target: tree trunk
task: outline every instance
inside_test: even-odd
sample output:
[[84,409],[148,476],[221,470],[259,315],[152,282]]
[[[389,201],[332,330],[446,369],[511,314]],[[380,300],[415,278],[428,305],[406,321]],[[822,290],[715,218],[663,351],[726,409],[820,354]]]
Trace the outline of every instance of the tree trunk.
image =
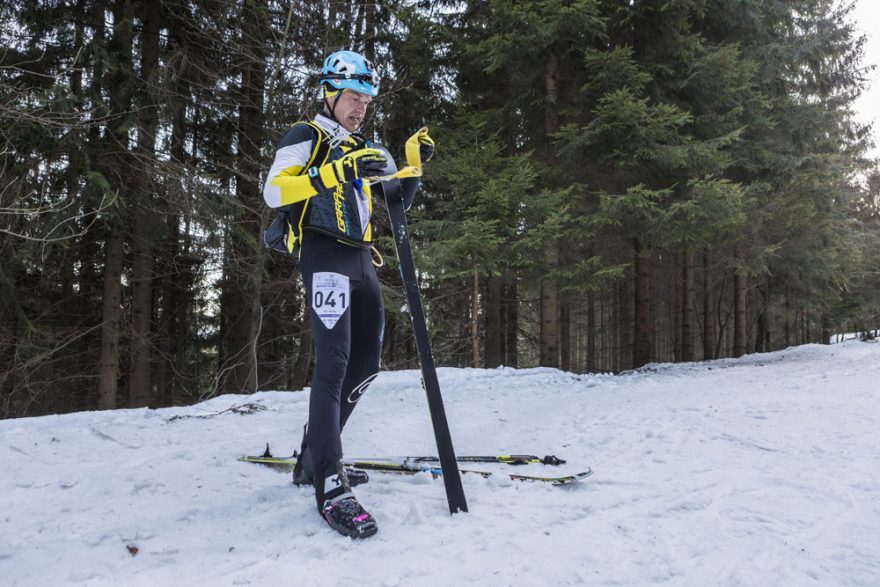
[[[79,260],[80,271],[89,264],[82,256],[85,248],[82,243],[90,239],[92,235],[87,235],[73,247],[65,247],[61,261],[62,279],[62,302],[66,310],[62,323],[66,331],[73,333],[77,328],[84,315],[77,312],[80,307],[82,296],[87,293],[75,287],[78,279],[78,273],[75,268]],[[83,72],[86,65],[86,60],[82,52],[85,41],[85,0],[78,0],[74,10],[74,41],[71,53],[77,56],[70,69],[70,94],[76,101],[76,107],[81,108],[85,100],[83,93]],[[78,202],[83,219],[88,217],[90,204],[80,189],[81,179],[86,171],[86,157],[83,149],[70,149],[65,179],[68,200]],[[89,346],[86,340],[80,338],[67,347],[69,351],[61,360],[60,369],[70,375],[82,373],[89,369],[88,363],[83,361],[83,353]],[[87,410],[94,407],[89,405],[90,387],[83,378],[79,381],[69,381],[69,390],[73,401],[71,411]],[[94,304],[94,298],[89,297],[89,303]],[[0,357],[0,365],[7,364]]]
[[638,368],[652,361],[652,335],[650,306],[651,302],[650,293],[650,271],[651,251],[643,247],[639,239],[634,239],[634,319],[632,367]]
[[767,331],[768,321],[766,315],[767,311],[766,307],[760,310],[756,323],[755,336],[755,345],[754,349],[756,353],[767,352],[764,345],[765,335]]
[[710,253],[708,249],[704,249],[703,254],[703,360],[712,360],[716,358],[715,352],[716,334],[714,286],[711,279],[710,258]]
[[792,345],[792,323],[790,297],[786,291],[784,298],[784,312],[785,316],[784,325],[784,347],[787,348]]
[[694,255],[691,251],[686,251],[683,256],[682,277],[682,301],[681,360],[687,362],[695,360],[694,337],[694,314],[693,310],[694,290]]
[[760,353],[769,351],[769,343],[770,331],[769,333],[770,291],[771,283],[768,277],[765,288],[757,288],[760,295],[760,303],[757,310],[758,314],[756,324],[754,343],[754,352]]
[[747,316],[746,312],[747,290],[747,278],[738,270],[734,275],[734,334],[733,353],[734,357],[740,357],[747,353]]
[[[572,321],[576,311],[572,309],[574,305],[569,294],[559,299],[559,345],[560,367],[563,371],[570,372],[576,369],[576,348],[573,352],[573,348],[577,343],[572,331]],[[576,261],[566,248],[557,243],[559,263],[563,266],[568,267]]]
[[[179,373],[184,345],[181,339],[187,330],[182,318],[186,311],[187,301],[186,295],[191,289],[186,282],[191,278],[190,224],[187,220],[186,195],[190,188],[182,173],[177,177],[168,179],[166,185],[170,204],[166,214],[164,235],[166,242],[163,258],[162,303],[160,331],[160,361],[157,376],[157,394],[162,405],[171,406],[178,404]],[[190,93],[190,86],[186,75],[179,75],[173,86],[174,98],[170,144],[171,168],[181,169],[186,162],[187,114],[187,99]],[[180,19],[172,18],[170,36],[171,50],[184,54],[188,51],[187,42],[188,37]]]
[[804,331],[802,340],[802,344],[809,344],[814,342],[812,335],[812,321],[808,310],[802,308],[803,316],[803,325]]
[[471,343],[471,353],[472,365],[475,369],[481,367],[479,331],[479,273],[475,268],[472,278],[471,303],[471,329],[470,333]]
[[151,332],[153,293],[152,284],[153,262],[153,246],[148,231],[146,219],[141,216],[140,220],[133,223],[132,239],[134,253],[131,288],[132,294],[131,306],[130,375],[129,387],[130,407],[144,407],[150,404],[152,387],[150,374],[151,356]]
[[[682,279],[683,273],[681,269],[683,262],[683,254],[674,253],[668,256],[672,264],[672,277],[670,280],[672,284],[672,290],[669,302],[671,309],[670,315],[672,324],[672,328],[666,330],[670,331],[672,344],[672,352],[673,362],[680,362],[682,359],[682,318],[683,312],[682,308],[683,294]],[[663,360],[662,352],[657,355],[659,359]]]
[[[559,303],[557,286],[548,276],[540,281],[540,340],[539,365],[549,367],[559,367]],[[557,107],[558,103],[559,87],[558,77],[559,59],[554,52],[548,56],[545,66],[545,156],[549,162],[552,157],[551,137],[558,129],[559,124]],[[558,247],[555,238],[550,238],[544,245],[545,271],[551,271],[559,265]]]
[[585,369],[589,374],[597,371],[597,364],[596,325],[595,294],[595,290],[591,289],[587,291],[587,307],[586,358]]
[[376,55],[375,46],[377,37],[375,12],[377,7],[375,2],[368,0],[362,0],[366,7],[364,19],[364,38],[363,40],[365,57],[372,62],[376,62]]
[[260,291],[263,257],[257,245],[260,239],[262,199],[259,177],[262,160],[261,148],[264,130],[263,111],[266,65],[265,58],[266,8],[255,0],[246,0],[243,10],[244,25],[242,53],[239,57],[242,78],[239,97],[239,112],[238,151],[236,157],[236,186],[237,204],[232,225],[227,233],[223,295],[221,299],[222,329],[221,335],[220,390],[229,393],[252,392],[257,390],[256,338],[257,318],[259,313]]
[[630,289],[630,285],[635,283],[635,270],[633,274],[632,279],[626,279],[621,281],[618,288],[618,304],[617,335],[618,341],[616,362],[618,371],[625,371],[633,368],[634,346],[633,337],[635,330],[632,308],[633,308],[634,295]]
[[[122,179],[131,176],[127,134],[123,125],[113,125],[109,134],[111,155],[106,158],[104,173],[110,182],[116,186],[117,204],[109,220],[109,232],[105,245],[105,260],[103,280],[102,335],[98,390],[99,409],[114,409],[117,405],[120,353],[119,340],[122,311],[122,291],[124,204],[127,200]],[[133,11],[131,0],[123,0],[114,4],[114,27],[113,38],[108,47],[109,61],[115,68],[112,73],[110,87],[110,111],[117,116],[124,117],[130,111],[132,74],[131,63]]]
[[[1,284],[2,292],[0,299],[0,322],[3,326],[0,330],[0,364],[3,370],[0,374],[0,420],[20,415],[14,400],[18,385],[19,371],[16,357],[20,335],[19,301],[15,290]],[[7,274],[12,283],[20,283],[22,270],[20,264],[15,264]],[[0,218],[0,226],[6,227],[12,223]],[[2,193],[0,193],[0,201],[2,201]]]
[[571,350],[571,304],[568,298],[560,301],[559,310],[559,324],[560,356],[560,368],[564,371],[572,371]]
[[119,365],[119,344],[120,322],[122,311],[122,298],[121,277],[123,262],[123,250],[121,221],[117,218],[111,226],[105,247],[105,261],[104,266],[101,353],[99,366],[98,403],[99,409],[115,409],[117,404]]
[[495,368],[505,363],[504,354],[504,330],[503,326],[504,314],[504,283],[501,276],[490,276],[487,280],[487,295],[483,305],[485,316],[484,363],[485,368]]
[[504,364],[509,366],[518,367],[518,294],[517,277],[515,272],[511,270],[507,270],[504,275],[503,300]]
[[176,367],[179,344],[178,315],[181,307],[178,282],[179,277],[178,260],[180,255],[179,242],[179,217],[175,214],[168,214],[166,221],[167,244],[162,293],[161,322],[159,328],[159,352],[160,360],[157,376],[157,395],[161,406],[173,406],[176,402]]
[[821,344],[830,345],[831,343],[832,332],[831,329],[831,320],[826,311],[825,313],[822,314],[821,323]]
[[290,388],[296,390],[302,389],[308,385],[313,361],[313,342],[311,330],[306,323],[302,327],[299,345],[292,369],[292,374]]
[[[558,296],[556,286],[547,278],[541,281],[540,292],[540,355],[539,362],[540,366],[555,367],[559,366]],[[545,258],[546,266],[555,266],[556,262],[554,255],[548,254]],[[555,246],[551,249],[555,252]]]
[[393,369],[398,359],[398,344],[397,340],[398,322],[396,313],[387,313],[386,324],[383,339],[382,364],[389,366]]
[[136,186],[132,207],[132,242],[134,250],[132,285],[132,311],[130,351],[131,355],[130,398],[130,407],[145,407],[158,398],[152,398],[151,363],[151,330],[153,310],[153,267],[155,232],[155,223],[153,209],[153,187],[155,140],[158,119],[156,108],[153,73],[158,62],[159,46],[159,2],[146,2],[142,4],[141,64],[142,87],[140,93],[141,103],[138,112],[138,158],[134,182]]
[[[94,302],[102,297],[103,279],[99,267],[107,253],[101,254],[103,231],[108,227],[96,225],[83,236],[77,252],[80,263],[78,273],[79,294],[75,313],[94,323],[102,323],[102,306]],[[99,105],[104,99],[105,54],[107,45],[106,36],[105,3],[101,0],[95,0],[89,8],[88,26],[92,31],[92,44],[102,49],[92,54],[88,87],[84,89],[88,102]],[[86,157],[83,166],[93,173],[100,173],[108,156],[107,142],[101,136],[99,119],[102,113],[93,110],[90,116],[91,125],[87,131]],[[101,334],[99,330],[95,334],[84,337],[82,351],[83,361],[91,365],[100,364]],[[85,215],[94,214],[100,205],[101,196],[108,195],[85,189],[81,195]],[[85,405],[90,409],[96,409],[99,405],[98,385],[89,385],[83,392]]]

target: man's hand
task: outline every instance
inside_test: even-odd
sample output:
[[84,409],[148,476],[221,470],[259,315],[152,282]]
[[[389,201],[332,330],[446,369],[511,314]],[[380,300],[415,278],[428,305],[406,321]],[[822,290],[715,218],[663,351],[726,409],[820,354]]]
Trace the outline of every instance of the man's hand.
[[419,151],[421,162],[424,163],[430,160],[434,153],[434,142],[427,134],[419,135]]
[[371,152],[370,154],[358,155],[356,159],[356,164],[357,176],[361,178],[368,178],[379,177],[384,173],[387,166],[387,160],[383,151],[372,148],[367,149],[362,149],[349,154],[349,156],[367,151]]
[[381,150],[370,148],[364,148],[355,151],[351,151],[338,160],[319,168],[314,167],[309,169],[308,174],[313,186],[319,193],[334,188],[338,185],[351,182],[359,178],[379,177],[384,170],[387,162]]
[[338,160],[332,163],[335,173],[339,183],[346,183],[362,177],[374,177],[380,175],[386,164],[386,160],[381,150],[370,148],[363,148],[358,150],[350,152]]

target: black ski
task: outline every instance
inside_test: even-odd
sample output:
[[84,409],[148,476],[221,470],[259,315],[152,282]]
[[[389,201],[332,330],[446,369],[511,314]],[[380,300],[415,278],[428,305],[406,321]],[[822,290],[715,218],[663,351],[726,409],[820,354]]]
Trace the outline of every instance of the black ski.
[[420,361],[423,388],[426,394],[440,461],[450,513],[467,512],[467,505],[458,468],[433,357],[413,259],[401,189],[401,181],[397,179],[381,182],[391,223],[391,227],[395,242],[400,270]]

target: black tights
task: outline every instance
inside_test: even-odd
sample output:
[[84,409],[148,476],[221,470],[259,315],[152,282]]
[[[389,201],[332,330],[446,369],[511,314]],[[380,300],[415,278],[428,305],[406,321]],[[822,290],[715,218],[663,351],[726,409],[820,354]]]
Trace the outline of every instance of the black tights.
[[315,354],[315,367],[312,379],[309,409],[309,421],[303,465],[314,480],[319,509],[323,500],[325,477],[335,474],[335,465],[342,458],[341,431],[368,385],[378,375],[384,326],[383,300],[370,251],[350,246],[316,233],[306,232],[302,246],[301,269],[308,299]]

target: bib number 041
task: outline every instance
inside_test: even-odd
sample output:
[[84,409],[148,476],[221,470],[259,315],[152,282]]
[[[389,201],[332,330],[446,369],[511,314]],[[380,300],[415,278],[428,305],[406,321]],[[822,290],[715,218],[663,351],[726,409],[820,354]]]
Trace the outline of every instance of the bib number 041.
[[326,328],[332,329],[349,306],[350,300],[350,286],[348,276],[331,272],[320,272],[314,274],[312,280],[311,305],[313,310]]

